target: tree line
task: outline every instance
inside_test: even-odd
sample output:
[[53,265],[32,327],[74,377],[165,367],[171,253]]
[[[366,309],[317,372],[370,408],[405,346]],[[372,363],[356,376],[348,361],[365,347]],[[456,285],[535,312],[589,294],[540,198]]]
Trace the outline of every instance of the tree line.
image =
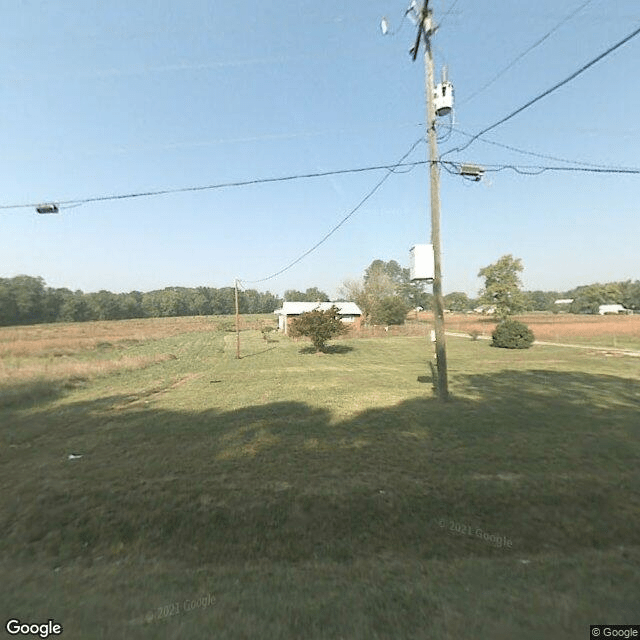
[[[562,311],[578,314],[591,314],[598,313],[600,305],[609,304],[619,304],[629,310],[640,311],[640,281],[627,280],[602,284],[598,283],[580,286],[564,292],[552,291],[522,291],[519,274],[524,270],[522,260],[509,254],[501,257],[498,261],[481,269],[478,276],[484,279],[484,285],[477,302],[493,307],[497,315],[503,318],[518,313],[530,311],[549,311],[557,313]],[[455,300],[463,307],[465,294],[454,294],[460,296]],[[555,304],[559,300],[570,300],[566,303]],[[465,310],[462,308],[455,309],[451,306],[451,310]],[[470,301],[467,305],[476,304]]]
[[[66,288],[48,288],[42,278],[21,275],[11,278],[0,278],[0,326],[57,322],[78,322],[94,320],[114,320],[139,318],[235,314],[235,289],[231,287],[222,288],[198,287],[194,288],[172,287],[146,292],[113,293],[104,289],[98,292],[86,293],[80,290],[72,291]],[[239,309],[242,314],[271,313],[282,304],[282,300],[274,294],[251,289],[242,291],[239,297]]]
[[[235,291],[233,287],[218,288],[204,287],[172,287],[146,292],[113,293],[105,290],[91,293],[63,288],[48,288],[42,278],[20,275],[12,278],[0,278],[0,326],[41,323],[205,315],[226,315],[235,313]],[[589,284],[566,291],[522,291],[519,274],[523,269],[521,260],[508,255],[480,270],[479,276],[484,278],[485,285],[477,298],[470,298],[465,292],[453,292],[444,296],[445,308],[454,312],[465,312],[483,305],[494,306],[504,315],[534,311],[582,313],[597,313],[600,304],[620,304],[628,309],[640,311],[640,280]],[[387,262],[377,259],[366,268],[363,279],[345,281],[340,291],[340,300],[356,302],[365,315],[365,321],[371,324],[402,324],[411,308],[432,308],[433,297],[423,283],[410,282],[409,271],[393,260]],[[271,313],[282,305],[282,299],[275,294],[249,289],[239,294],[239,311],[244,314]],[[286,290],[284,298],[288,301],[329,302],[329,296],[315,286],[304,291]],[[558,299],[572,299],[571,303],[564,305],[554,304]]]
[[[583,285],[564,291],[523,291],[519,274],[524,270],[522,260],[506,254],[492,264],[479,270],[478,276],[484,280],[484,285],[475,299],[462,292],[452,292],[444,296],[444,308],[453,312],[467,312],[481,307],[492,308],[499,317],[505,318],[517,313],[536,312],[597,313],[601,304],[620,304],[627,309],[640,311],[640,280],[633,280]],[[401,267],[396,261],[385,262],[379,259],[373,261],[365,271],[362,279],[345,281],[341,291],[343,299],[355,301],[364,312],[366,321],[372,324],[402,324],[409,309],[417,308],[432,309],[433,297],[422,283],[411,282],[409,269]],[[572,303],[556,304],[556,300],[571,299]]]

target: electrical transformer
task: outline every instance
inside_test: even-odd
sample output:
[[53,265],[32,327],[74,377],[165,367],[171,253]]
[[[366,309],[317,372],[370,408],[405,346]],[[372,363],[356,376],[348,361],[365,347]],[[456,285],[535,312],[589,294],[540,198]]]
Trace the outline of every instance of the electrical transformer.
[[442,82],[436,86],[434,93],[434,100],[435,112],[437,116],[443,116],[449,114],[453,107],[453,85],[449,82]]

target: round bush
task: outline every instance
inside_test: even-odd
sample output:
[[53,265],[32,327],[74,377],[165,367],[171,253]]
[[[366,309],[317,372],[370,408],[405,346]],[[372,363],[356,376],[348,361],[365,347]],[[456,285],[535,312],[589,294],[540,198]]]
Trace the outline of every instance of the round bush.
[[535,340],[533,332],[529,329],[527,325],[515,320],[507,319],[498,324],[492,334],[492,346],[503,348],[518,349],[525,349],[531,346]]

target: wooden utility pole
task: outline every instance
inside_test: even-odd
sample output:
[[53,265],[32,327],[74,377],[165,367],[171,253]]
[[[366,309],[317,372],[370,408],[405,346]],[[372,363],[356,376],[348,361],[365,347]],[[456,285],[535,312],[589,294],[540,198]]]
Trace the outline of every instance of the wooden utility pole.
[[421,15],[422,24],[418,37],[423,33],[425,44],[424,60],[425,66],[425,89],[427,100],[427,118],[426,123],[428,136],[430,157],[430,192],[431,214],[431,241],[433,246],[434,260],[433,305],[435,332],[435,343],[437,366],[437,384],[439,400],[444,401],[449,399],[444,320],[444,304],[442,290],[440,219],[440,170],[437,144],[436,119],[434,100],[434,79],[433,58],[431,44],[431,38],[434,28],[431,12],[428,8],[428,0],[425,0]]
[[235,307],[236,329],[236,359],[240,359],[240,338],[239,315],[238,288],[238,281],[236,278],[234,282],[235,286]]

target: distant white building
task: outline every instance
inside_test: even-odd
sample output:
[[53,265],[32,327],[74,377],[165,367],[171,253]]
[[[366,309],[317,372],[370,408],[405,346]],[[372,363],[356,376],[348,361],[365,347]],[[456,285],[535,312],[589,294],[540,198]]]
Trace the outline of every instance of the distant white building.
[[598,312],[600,315],[611,314],[627,314],[632,312],[625,308],[620,304],[607,304],[605,305],[600,305]]
[[561,304],[569,304],[573,303],[573,299],[559,299],[554,301],[554,304],[558,305]]
[[480,314],[486,314],[491,315],[495,314],[496,310],[494,306],[481,306],[474,308],[473,312]]
[[288,328],[290,320],[301,315],[301,314],[317,310],[325,311],[334,306],[338,309],[338,314],[343,323],[352,324],[357,328],[361,327],[362,312],[356,303],[352,302],[284,302],[281,309],[276,309],[273,313],[278,315],[278,320],[279,330],[288,335]]

